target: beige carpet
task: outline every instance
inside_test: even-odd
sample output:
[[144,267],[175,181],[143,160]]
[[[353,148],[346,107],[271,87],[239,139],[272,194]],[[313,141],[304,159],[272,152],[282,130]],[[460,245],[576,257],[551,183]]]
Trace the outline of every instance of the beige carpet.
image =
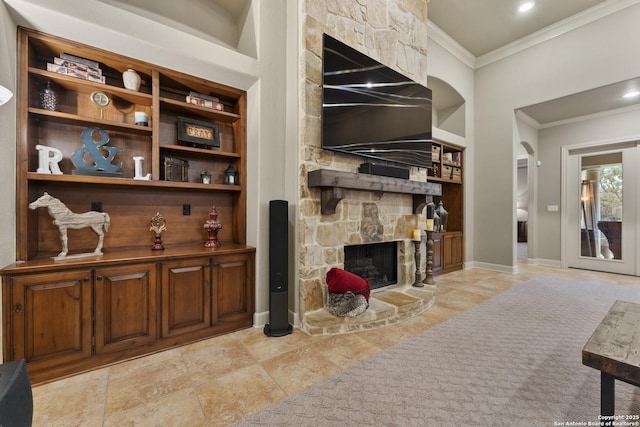
[[[616,299],[640,302],[640,291],[589,283],[540,277],[519,285],[476,307],[376,355],[240,421],[237,426],[533,426],[582,425],[598,421],[599,408],[600,372],[581,364],[581,349]],[[640,415],[640,388],[616,381],[616,414]]]

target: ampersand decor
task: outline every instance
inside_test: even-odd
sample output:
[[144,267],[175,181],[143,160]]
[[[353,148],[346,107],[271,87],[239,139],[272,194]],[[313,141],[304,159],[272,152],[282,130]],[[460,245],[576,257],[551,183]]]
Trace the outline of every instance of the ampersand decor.
[[[77,169],[72,171],[73,174],[80,175],[104,175],[121,177],[122,173],[119,172],[123,165],[122,161],[112,165],[114,158],[121,150],[121,148],[105,146],[109,141],[109,136],[106,131],[96,127],[92,127],[84,130],[81,135],[81,139],[83,146],[75,150],[71,156],[71,161]],[[93,160],[93,164],[87,163],[85,153]],[[107,151],[107,156],[104,156],[102,150]]]

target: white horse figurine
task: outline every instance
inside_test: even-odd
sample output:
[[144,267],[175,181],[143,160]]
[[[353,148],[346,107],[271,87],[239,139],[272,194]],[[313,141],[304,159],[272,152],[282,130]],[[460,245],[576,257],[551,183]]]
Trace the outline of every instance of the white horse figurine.
[[98,244],[93,253],[79,254],[73,257],[98,255],[102,255],[102,251],[104,236],[103,228],[107,232],[110,224],[110,218],[108,214],[103,212],[90,211],[80,214],[76,214],[69,209],[59,200],[45,192],[42,196],[33,202],[29,204],[29,208],[33,210],[42,207],[46,207],[50,216],[53,217],[53,224],[58,227],[62,246],[62,250],[54,260],[59,260],[67,257],[68,247],[67,229],[80,229],[90,227],[98,236]]

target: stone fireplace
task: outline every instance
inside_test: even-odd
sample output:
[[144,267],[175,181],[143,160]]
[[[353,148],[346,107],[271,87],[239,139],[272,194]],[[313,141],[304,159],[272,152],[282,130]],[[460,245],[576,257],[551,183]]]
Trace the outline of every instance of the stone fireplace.
[[398,241],[387,242],[358,245],[348,245],[344,247],[344,269],[359,276],[368,280],[372,290],[381,288],[392,285],[397,283],[397,253]]
[[[299,204],[297,208],[298,288],[298,312],[301,328],[310,333],[307,315],[316,315],[324,309],[327,289],[325,276],[332,267],[345,268],[344,246],[386,242],[397,242],[397,287],[410,286],[415,272],[413,243],[410,239],[412,230],[425,222],[425,214],[417,215],[413,213],[413,201],[411,195],[358,190],[345,190],[344,197],[336,206],[335,213],[321,214],[320,188],[309,188],[307,181],[308,172],[322,168],[355,173],[363,160],[357,157],[322,150],[320,143],[322,60],[322,34],[326,33],[425,85],[427,72],[427,0],[383,0],[361,1],[341,0],[324,2],[304,0],[301,5],[299,68],[300,105],[299,138]],[[410,180],[425,181],[427,172],[423,169],[410,168]],[[371,316],[375,309],[386,310],[383,303],[356,317]],[[386,292],[383,288],[374,291],[372,297]],[[342,332],[352,330],[352,324],[336,331]],[[355,318],[345,323],[360,321]]]

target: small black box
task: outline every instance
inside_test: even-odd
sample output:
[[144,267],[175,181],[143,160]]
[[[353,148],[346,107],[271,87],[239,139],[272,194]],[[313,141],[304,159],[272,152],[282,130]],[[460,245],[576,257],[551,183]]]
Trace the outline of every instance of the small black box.
[[409,170],[404,168],[377,164],[373,163],[362,163],[359,168],[360,173],[370,174],[374,175],[391,177],[405,179],[409,179]]

